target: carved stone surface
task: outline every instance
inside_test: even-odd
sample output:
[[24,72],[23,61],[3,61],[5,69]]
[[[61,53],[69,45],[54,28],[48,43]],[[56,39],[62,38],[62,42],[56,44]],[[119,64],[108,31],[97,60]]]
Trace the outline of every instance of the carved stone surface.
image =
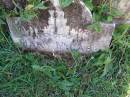
[[[88,30],[83,28],[85,24],[86,25],[92,23],[92,17],[91,13],[87,7],[86,7],[82,1],[80,1],[76,8],[74,7],[76,3],[71,4],[68,8],[62,9],[58,6],[58,2],[54,2],[58,0],[54,0],[53,4],[55,8],[56,9],[50,9],[42,11],[40,11],[39,17],[32,20],[33,21],[28,22],[24,22],[19,19],[21,18],[15,17],[8,17],[7,20],[13,41],[21,46],[22,48],[27,49],[36,50],[46,52],[58,52],[62,53],[67,52],[71,52],[72,50],[76,50],[82,53],[86,53],[86,54],[98,51],[109,47],[111,41],[112,35],[115,26],[116,25],[112,24],[101,23],[101,32],[96,32]],[[44,15],[48,15],[46,16],[44,18]]]

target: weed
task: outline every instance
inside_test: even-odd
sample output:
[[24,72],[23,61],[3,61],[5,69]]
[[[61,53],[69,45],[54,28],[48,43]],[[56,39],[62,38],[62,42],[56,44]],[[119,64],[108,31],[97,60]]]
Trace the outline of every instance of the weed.
[[100,22],[103,22],[112,23],[113,19],[113,18],[119,16],[117,17],[121,16],[121,13],[116,9],[112,7],[112,0],[107,1],[109,0],[84,0],[84,1],[87,6],[91,10],[92,14],[93,18],[92,16],[93,20],[93,23],[89,25],[86,25],[86,28],[92,30],[97,31],[95,32],[100,32],[101,30],[101,26]]
[[[121,25],[121,26],[117,28],[115,32],[113,34],[113,38],[111,46],[111,48],[103,51],[100,51],[94,54],[92,54],[88,56],[82,56],[77,52],[73,51],[72,54],[71,53],[74,62],[72,66],[67,66],[66,62],[67,61],[63,59],[49,58],[44,55],[41,55],[37,53],[25,53],[23,52],[19,53],[18,49],[13,45],[8,35],[2,35],[4,34],[0,33],[0,96],[3,97],[59,97],[125,97],[127,91],[129,71],[130,57],[129,53],[130,53],[129,45],[130,41],[128,32],[126,31],[130,28],[129,27],[128,25]],[[6,41],[5,36],[8,39],[9,43]]]
[[[8,33],[3,32],[3,28],[1,25],[0,36],[0,97],[125,97],[127,92],[129,79],[130,69],[130,35],[128,32],[130,29],[129,25],[119,25],[113,33],[113,39],[110,48],[93,54],[81,56],[78,52],[74,51],[71,53],[73,61],[72,65],[68,67],[66,60],[62,58],[61,59],[53,58],[48,57],[48,56],[37,53],[33,53],[29,52],[25,53],[19,50],[13,43]],[[4,18],[0,13],[0,20],[3,22]],[[4,13],[3,9],[0,9],[0,12]],[[92,8],[93,10],[93,6],[89,6]],[[31,9],[28,5],[28,8]],[[103,12],[105,11],[100,11]]]

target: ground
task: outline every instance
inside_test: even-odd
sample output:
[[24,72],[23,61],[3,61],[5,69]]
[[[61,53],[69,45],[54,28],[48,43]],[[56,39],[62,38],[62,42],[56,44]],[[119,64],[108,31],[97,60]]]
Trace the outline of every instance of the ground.
[[129,88],[128,86],[130,70],[129,65],[130,67],[130,49],[128,45],[130,41],[129,36],[130,36],[127,32],[127,25],[123,25],[115,29],[117,30],[113,34],[113,39],[110,48],[103,51],[100,51],[96,53],[88,55],[80,55],[77,51],[72,51],[71,55],[72,59],[71,60],[71,64],[64,58],[57,58],[48,56],[44,54],[41,54],[37,52],[34,53],[30,52],[24,52],[15,45],[13,43],[8,33],[0,32],[0,97],[125,97]]

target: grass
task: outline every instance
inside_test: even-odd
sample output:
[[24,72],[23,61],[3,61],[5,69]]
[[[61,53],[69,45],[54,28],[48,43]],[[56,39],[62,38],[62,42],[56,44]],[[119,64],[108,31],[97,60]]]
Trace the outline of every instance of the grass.
[[117,30],[113,33],[113,39],[110,48],[90,55],[80,55],[78,52],[72,51],[71,56],[72,54],[72,59],[73,63],[72,63],[68,66],[67,60],[63,58],[57,59],[59,58],[51,58],[43,54],[27,52],[26,53],[19,50],[13,43],[8,33],[0,33],[0,97],[125,97],[127,93],[128,87],[129,78],[130,70],[130,47],[129,49],[130,43],[130,33],[129,35],[127,31],[128,26],[126,25],[122,25],[115,29]]
[[[130,35],[128,31],[130,29],[129,25],[119,25],[113,33],[113,39],[111,44],[109,48],[103,51],[99,51],[99,52],[88,55],[80,55],[77,51],[72,51],[71,55],[72,59],[58,58],[50,57],[44,54],[39,54],[38,52],[34,53],[30,52],[24,52],[19,49],[16,45],[14,45],[8,33],[2,31],[0,26],[0,61],[0,97],[126,97],[127,91],[130,92],[130,88],[129,84],[130,78]],[[95,19],[96,20],[104,19],[102,15],[103,12],[109,12],[104,9],[104,5],[100,7],[96,7],[96,11],[92,12],[96,14]],[[105,20],[111,20],[111,15]],[[90,8],[93,7],[90,3]],[[101,0],[105,2],[108,0]],[[92,0],[88,0],[87,2]]]

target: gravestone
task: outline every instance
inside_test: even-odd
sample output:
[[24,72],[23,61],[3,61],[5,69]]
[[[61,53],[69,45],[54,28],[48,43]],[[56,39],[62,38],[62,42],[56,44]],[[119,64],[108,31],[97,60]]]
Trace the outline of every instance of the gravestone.
[[48,9],[43,10],[39,10],[38,18],[34,18],[33,20],[28,22],[22,21],[21,21],[19,17],[7,17],[7,21],[10,31],[11,36],[14,42],[20,46],[21,48],[39,51],[48,52],[56,52],[60,53],[71,52],[72,50],[76,50],[80,52],[81,53],[90,54],[88,53],[96,52],[100,50],[103,50],[109,47],[112,37],[112,33],[115,27],[115,24],[101,23],[101,32],[96,32],[85,28],[83,27],[87,25],[93,23],[92,16],[91,12],[90,11],[82,1],[77,2],[73,2],[72,4],[65,8],[61,8],[59,2],[59,0],[51,0]]
[[124,18],[130,18],[130,0],[113,0],[113,7],[117,9],[118,9],[119,12],[123,14]]
[[130,0],[121,0],[118,5],[118,9],[122,11],[120,12],[124,12],[122,13],[126,14],[130,13]]

